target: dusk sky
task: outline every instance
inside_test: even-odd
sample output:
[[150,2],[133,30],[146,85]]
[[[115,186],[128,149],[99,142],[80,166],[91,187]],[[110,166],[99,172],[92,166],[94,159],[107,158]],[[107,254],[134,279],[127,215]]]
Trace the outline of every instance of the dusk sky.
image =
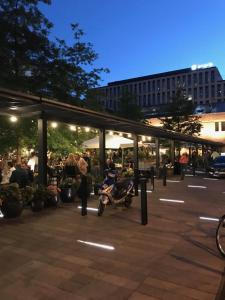
[[201,64],[212,62],[218,67],[225,80],[225,0],[63,0],[52,0],[52,6],[41,5],[42,10],[45,14],[54,24],[53,35],[65,39],[70,42],[72,37],[69,24],[78,22],[85,33],[85,40],[91,42],[95,51],[99,54],[99,58],[96,62],[96,67],[106,67],[110,69],[110,74],[102,74],[103,81],[99,84],[105,86],[108,82],[184,68],[189,67],[194,64]]

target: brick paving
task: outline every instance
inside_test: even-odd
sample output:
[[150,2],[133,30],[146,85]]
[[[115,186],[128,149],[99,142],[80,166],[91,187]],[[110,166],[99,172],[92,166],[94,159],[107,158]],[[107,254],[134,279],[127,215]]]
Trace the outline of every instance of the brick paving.
[[[217,222],[201,221],[198,216],[218,217],[225,213],[225,180],[212,181],[203,179],[203,177],[187,177],[181,182],[167,182],[167,186],[163,186],[161,181],[156,181],[155,191],[148,194],[149,223],[145,226],[140,225],[140,199],[136,197],[131,209],[107,207],[102,217],[97,217],[96,212],[90,212],[83,218],[77,208],[78,203],[64,205],[57,209],[47,209],[39,213],[33,213],[26,209],[20,218],[13,220],[0,219],[0,300],[69,300],[106,299],[155,300],[159,299],[172,300],[205,300],[220,299],[221,282],[225,280],[223,276],[225,264],[217,250],[215,242],[215,233]],[[81,240],[110,245],[115,247],[114,251],[105,250],[76,242]],[[159,198],[183,200],[184,203],[160,202]],[[207,189],[188,188],[187,185],[205,185]],[[88,206],[96,207],[98,202],[94,198],[89,200]]]

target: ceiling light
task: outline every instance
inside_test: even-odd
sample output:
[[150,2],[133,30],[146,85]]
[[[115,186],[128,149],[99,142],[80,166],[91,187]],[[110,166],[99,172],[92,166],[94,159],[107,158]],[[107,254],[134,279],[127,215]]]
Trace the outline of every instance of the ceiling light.
[[52,128],[57,128],[58,124],[56,122],[52,122],[51,125]]
[[14,123],[18,121],[18,118],[15,116],[11,116],[10,119],[10,121]]

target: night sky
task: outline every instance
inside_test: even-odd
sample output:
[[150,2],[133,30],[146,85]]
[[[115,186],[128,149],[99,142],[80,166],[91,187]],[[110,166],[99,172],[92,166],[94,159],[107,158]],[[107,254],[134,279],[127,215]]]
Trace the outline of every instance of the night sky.
[[91,42],[99,56],[95,66],[109,68],[111,72],[107,74],[102,74],[103,81],[99,84],[104,85],[111,81],[119,80],[162,72],[189,67],[194,64],[201,64],[211,62],[218,67],[225,80],[225,0],[52,0],[52,6],[41,5],[41,9],[45,14],[55,25],[51,35],[66,39],[69,44],[72,37],[69,24],[78,22],[85,33],[85,40]]

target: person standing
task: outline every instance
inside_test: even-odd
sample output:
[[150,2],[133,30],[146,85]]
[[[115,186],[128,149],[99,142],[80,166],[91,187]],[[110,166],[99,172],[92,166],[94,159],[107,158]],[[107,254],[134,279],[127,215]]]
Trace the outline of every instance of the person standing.
[[181,180],[185,179],[184,178],[187,167],[189,160],[187,152],[184,152],[181,156],[179,160],[180,165],[181,169]]

